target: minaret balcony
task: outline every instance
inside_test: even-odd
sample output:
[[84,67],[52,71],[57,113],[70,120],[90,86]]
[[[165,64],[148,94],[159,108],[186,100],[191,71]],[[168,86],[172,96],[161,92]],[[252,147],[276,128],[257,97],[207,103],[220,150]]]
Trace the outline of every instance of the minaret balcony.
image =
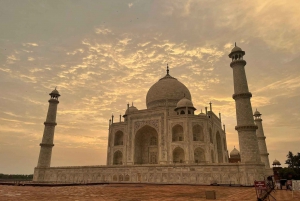
[[249,130],[253,131],[251,130],[256,130],[259,128],[255,125],[240,125],[242,126],[237,126],[236,125],[235,130],[240,131],[244,131]]
[[230,67],[239,66],[241,65],[244,66],[246,65],[246,61],[244,60],[234,60],[230,63]]
[[44,122],[44,125],[47,126],[56,126],[58,124],[55,122]]
[[236,100],[236,99],[243,98],[251,98],[252,97],[252,93],[248,92],[247,93],[243,93],[235,94],[232,95],[232,98]]

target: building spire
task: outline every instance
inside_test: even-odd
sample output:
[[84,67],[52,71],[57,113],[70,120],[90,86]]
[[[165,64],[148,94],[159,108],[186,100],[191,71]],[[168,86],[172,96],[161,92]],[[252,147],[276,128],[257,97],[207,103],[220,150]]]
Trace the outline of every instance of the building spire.
[[266,140],[266,136],[265,138],[262,122],[261,115],[257,109],[256,110],[254,113],[255,118],[254,121],[256,125],[258,128],[256,131],[256,135],[257,137],[259,150],[261,161],[265,164],[265,168],[270,168],[269,158],[269,154],[267,150]]
[[235,48],[236,46],[236,41],[235,43]]
[[230,66],[232,68],[233,72],[234,89],[234,93],[232,97],[236,103],[236,113],[237,125],[235,128],[238,132],[239,142],[239,146],[241,158],[241,163],[246,163],[250,162],[256,164],[261,163],[258,142],[256,135],[257,124],[256,126],[252,115],[253,114],[250,99],[252,95],[249,91],[245,70],[246,61],[242,59],[245,53],[241,48],[235,47],[231,52],[228,57],[232,59]]
[[167,68],[166,72],[167,70],[167,75],[169,75],[169,67],[167,62]]
[[54,145],[53,143],[54,141],[54,134],[55,126],[57,125],[56,120],[57,110],[57,106],[59,103],[58,99],[60,95],[58,91],[57,90],[53,90],[49,95],[50,95],[48,111],[47,115],[46,120],[44,123],[45,126],[43,135],[42,140],[40,144],[40,152],[37,167],[38,168],[43,167],[41,168],[50,167],[51,161],[52,149]]

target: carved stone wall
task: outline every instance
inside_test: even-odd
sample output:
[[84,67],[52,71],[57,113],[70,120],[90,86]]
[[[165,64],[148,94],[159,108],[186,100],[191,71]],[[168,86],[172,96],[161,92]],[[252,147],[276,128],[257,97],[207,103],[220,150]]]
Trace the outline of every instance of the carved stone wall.
[[254,180],[261,180],[265,174],[265,169],[263,164],[238,164],[216,165],[211,164],[209,165],[186,165],[179,164],[175,165],[154,165],[132,166],[97,166],[67,167],[35,168],[34,177],[33,181],[46,182],[82,183],[84,182],[88,183],[91,182],[96,183],[107,182],[112,183],[116,182],[121,183],[132,183],[136,182],[147,183],[159,183],[172,184],[176,183],[195,184],[210,184],[214,183],[223,184],[230,184],[253,185]]

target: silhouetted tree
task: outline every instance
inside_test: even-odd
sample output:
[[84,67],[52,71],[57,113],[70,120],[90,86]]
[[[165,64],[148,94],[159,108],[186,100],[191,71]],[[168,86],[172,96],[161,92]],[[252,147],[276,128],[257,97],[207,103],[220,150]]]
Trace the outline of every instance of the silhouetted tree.
[[285,163],[286,164],[287,164],[289,168],[294,168],[299,169],[300,167],[300,155],[299,151],[295,156],[290,150],[287,156],[287,159]]
[[295,156],[290,150],[287,155],[287,160],[285,162],[288,166],[287,168],[283,168],[280,170],[279,171],[280,177],[284,179],[300,179],[300,155],[299,151]]

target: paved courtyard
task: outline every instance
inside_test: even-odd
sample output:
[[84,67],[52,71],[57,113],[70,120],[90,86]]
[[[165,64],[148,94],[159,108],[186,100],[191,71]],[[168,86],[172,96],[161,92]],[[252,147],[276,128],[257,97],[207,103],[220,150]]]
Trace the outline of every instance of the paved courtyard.
[[[250,187],[235,187],[213,186],[200,186],[178,185],[155,185],[133,184],[111,184],[109,185],[83,186],[50,187],[15,186],[0,185],[0,201],[12,201],[19,200],[17,201],[54,200],[71,201],[79,200],[77,201],[85,200],[92,201],[96,200],[103,201],[138,201],[142,200],[148,201],[152,200],[169,201],[186,201],[184,200],[193,201],[199,201],[206,200],[205,195],[205,191],[216,190],[217,200],[229,201],[246,200],[256,200],[256,196],[254,188]],[[279,201],[287,201],[300,200],[300,191],[296,195],[297,197],[292,198],[292,191],[278,190],[272,195]]]

